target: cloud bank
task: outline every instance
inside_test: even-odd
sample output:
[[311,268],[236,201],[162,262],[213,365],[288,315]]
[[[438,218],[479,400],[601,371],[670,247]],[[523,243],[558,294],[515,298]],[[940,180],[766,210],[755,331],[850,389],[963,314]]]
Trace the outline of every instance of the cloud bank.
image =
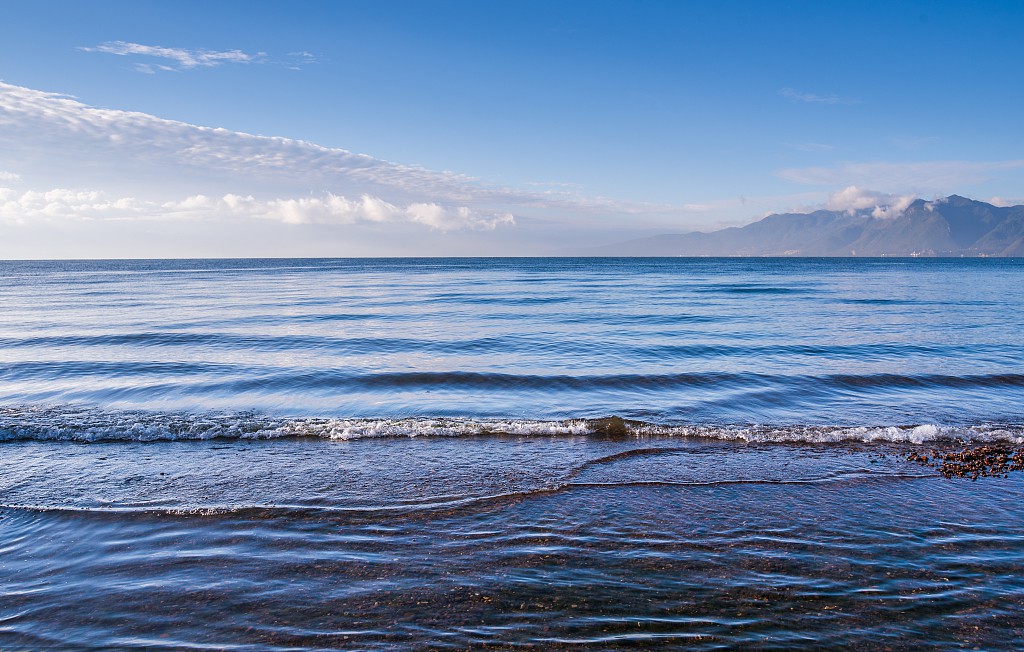
[[221,197],[195,195],[180,200],[157,202],[128,197],[110,198],[100,191],[60,189],[18,192],[9,188],[0,188],[0,221],[15,224],[52,220],[95,220],[214,219],[251,218],[273,220],[289,224],[354,224],[363,222],[418,224],[442,232],[462,230],[492,230],[500,226],[513,226],[516,222],[511,214],[481,214],[466,207],[447,207],[434,203],[414,203],[401,207],[367,194],[355,200],[333,194],[295,199],[258,200],[251,195],[228,194]]

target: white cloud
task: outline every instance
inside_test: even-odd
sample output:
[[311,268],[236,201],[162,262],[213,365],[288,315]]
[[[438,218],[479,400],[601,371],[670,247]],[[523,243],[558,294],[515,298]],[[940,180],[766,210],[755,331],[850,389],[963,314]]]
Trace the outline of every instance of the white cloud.
[[511,214],[481,214],[465,206],[447,207],[434,203],[411,203],[404,208],[367,194],[355,200],[330,193],[322,197],[309,197],[260,201],[250,195],[244,196],[229,194],[218,200],[212,200],[202,196],[191,197],[179,203],[166,203],[163,208],[170,211],[227,213],[237,216],[273,219],[292,224],[350,224],[359,222],[398,223],[402,222],[420,224],[439,231],[470,230],[492,230],[500,226],[512,226],[516,222]]
[[847,163],[833,167],[814,167],[785,169],[777,172],[777,176],[785,180],[808,185],[835,186],[855,185],[859,187],[869,187],[891,192],[905,192],[912,190],[924,194],[943,194],[956,191],[967,185],[979,184],[988,181],[998,172],[1024,168],[1024,160],[977,162],[967,161],[941,161],[894,163],[881,162],[861,163]]
[[779,95],[791,101],[804,103],[833,105],[842,104],[858,104],[859,100],[849,98],[845,98],[835,94],[821,95],[803,92],[790,88],[784,88],[779,90]]
[[1006,207],[1024,205],[1024,198],[1011,198],[996,196],[985,201],[997,207]]
[[18,223],[22,223],[34,219],[113,219],[136,216],[145,207],[145,203],[133,198],[127,197],[110,200],[103,197],[103,193],[93,190],[54,189],[45,191],[32,191],[18,192],[9,188],[0,188],[0,221]]
[[[237,50],[217,51],[202,49],[191,49],[154,46],[122,41],[111,41],[92,47],[81,47],[82,51],[105,53],[120,56],[141,56],[162,59],[174,62],[178,69],[190,69],[200,67],[211,67],[229,63],[258,63],[266,60],[266,54],[262,52],[252,54]],[[136,70],[150,74],[155,72],[154,67],[147,64],[136,64]],[[158,65],[155,69],[170,70],[176,69]]]
[[0,170],[0,181],[17,181],[21,178],[18,174],[2,170]]
[[9,188],[0,188],[0,221],[20,224],[41,220],[120,220],[187,219],[220,220],[234,218],[272,220],[292,224],[353,224],[363,222],[419,224],[438,231],[477,230],[492,230],[500,226],[513,226],[516,222],[511,214],[484,214],[464,206],[449,207],[434,203],[412,203],[402,207],[368,195],[353,200],[329,193],[324,196],[265,200],[259,200],[250,195],[228,194],[218,198],[201,195],[193,195],[180,200],[158,202],[129,197],[111,198],[96,190],[53,189],[46,191],[28,191],[19,193]]
[[851,214],[861,210],[871,209],[871,215],[876,218],[887,219],[898,217],[917,199],[917,195],[897,195],[864,189],[852,185],[831,195],[825,207],[834,211],[845,211]]

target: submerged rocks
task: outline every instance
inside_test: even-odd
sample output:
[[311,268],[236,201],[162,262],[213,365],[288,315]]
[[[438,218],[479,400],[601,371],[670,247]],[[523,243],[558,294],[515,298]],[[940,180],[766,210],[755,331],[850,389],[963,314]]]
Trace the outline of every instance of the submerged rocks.
[[973,480],[983,477],[1004,477],[1012,471],[1024,471],[1024,448],[1015,449],[1007,445],[988,445],[957,450],[933,450],[925,452],[913,452],[906,455],[907,460],[937,469],[945,478],[962,477],[969,477]]

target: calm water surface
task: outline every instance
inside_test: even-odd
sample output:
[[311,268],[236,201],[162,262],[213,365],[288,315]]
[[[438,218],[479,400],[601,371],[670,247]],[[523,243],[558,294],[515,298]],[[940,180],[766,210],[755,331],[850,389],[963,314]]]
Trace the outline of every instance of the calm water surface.
[[[908,450],[990,442],[1024,444],[1024,260],[423,259],[419,260],[299,260],[0,262],[0,647],[266,649],[579,648],[859,647],[865,649],[1016,649],[1024,645],[1024,483],[1019,476],[951,481],[905,459]],[[621,427],[593,421],[613,414],[628,419]]]

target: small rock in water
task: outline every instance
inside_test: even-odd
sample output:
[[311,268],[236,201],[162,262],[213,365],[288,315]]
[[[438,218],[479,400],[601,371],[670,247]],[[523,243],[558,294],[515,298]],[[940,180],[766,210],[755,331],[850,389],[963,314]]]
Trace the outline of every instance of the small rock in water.
[[602,434],[612,436],[625,436],[631,434],[628,426],[629,422],[617,416],[613,416],[604,418],[588,420],[587,424],[592,429],[595,434]]

